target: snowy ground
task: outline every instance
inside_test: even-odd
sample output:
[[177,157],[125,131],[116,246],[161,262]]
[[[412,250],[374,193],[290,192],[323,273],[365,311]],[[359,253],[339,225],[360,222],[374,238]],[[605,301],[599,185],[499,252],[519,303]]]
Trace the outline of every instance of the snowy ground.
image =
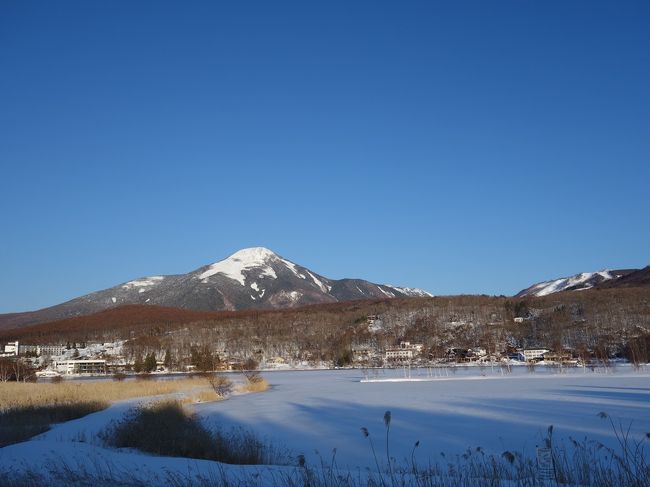
[[[328,461],[334,448],[339,466],[373,466],[374,462],[367,439],[361,434],[360,427],[367,427],[378,451],[384,453],[385,435],[383,416],[386,410],[391,410],[390,452],[398,461],[410,458],[415,441],[421,441],[416,453],[417,462],[428,463],[429,458],[438,459],[441,451],[450,454],[461,453],[469,447],[480,447],[498,454],[506,450],[525,451],[534,456],[536,445],[542,444],[549,425],[553,425],[556,437],[598,440],[615,447],[612,425],[597,414],[604,412],[627,427],[632,422],[632,431],[638,439],[650,430],[650,372],[634,372],[628,367],[618,367],[614,373],[595,373],[574,368],[563,374],[554,374],[542,368],[531,374],[523,367],[517,367],[509,376],[502,376],[499,370],[462,369],[457,373],[431,380],[399,382],[359,382],[365,376],[359,371],[280,372],[265,374],[272,387],[271,391],[260,395],[240,396],[226,402],[200,404],[196,409],[208,423],[248,426],[260,435],[305,455],[313,462]],[[395,370],[379,375],[378,379],[404,378],[403,370]],[[430,379],[430,371],[411,372],[411,378]]]
[[[142,482],[146,485],[167,485],[170,479],[184,479],[177,485],[183,485],[188,479],[213,479],[216,486],[222,483],[220,479],[236,481],[246,479],[246,485],[282,485],[274,479],[296,477],[294,469],[286,467],[246,466],[232,466],[210,461],[179,458],[160,457],[144,454],[135,450],[106,448],[98,435],[115,421],[119,421],[129,410],[149,401],[136,399],[117,402],[107,409],[78,419],[54,426],[51,430],[25,442],[0,448],[0,471],[17,473],[32,472],[45,476],[47,485],[68,486],[71,480],[85,486],[88,478],[122,479],[126,482]],[[69,471],[76,472],[68,476]]]
[[[264,373],[272,387],[269,392],[235,396],[226,401],[196,405],[195,409],[203,420],[210,426],[243,426],[274,443],[306,456],[309,464],[329,463],[334,449],[339,468],[375,467],[368,439],[363,437],[359,428],[367,426],[381,462],[385,460],[386,431],[383,421],[384,411],[391,410],[390,452],[398,461],[409,459],[415,442],[421,441],[416,453],[417,463],[424,465],[440,458],[440,452],[453,455],[476,446],[498,454],[505,450],[524,451],[533,456],[549,425],[554,425],[556,437],[598,440],[615,447],[614,434],[608,420],[597,417],[603,411],[626,427],[631,423],[631,432],[637,439],[650,430],[650,371],[635,372],[630,367],[619,367],[612,373],[597,373],[575,369],[558,375],[540,367],[533,375],[521,366],[505,377],[497,370],[472,368],[431,379],[429,371],[412,372],[412,377],[428,380],[361,382],[365,375],[357,370]],[[162,478],[169,472],[180,475],[196,474],[213,477],[224,469],[230,474],[251,473],[260,485],[272,485],[272,479],[290,472],[290,468],[242,467],[220,466],[214,462],[154,457],[131,451],[104,448],[96,437],[98,431],[136,405],[138,401],[123,401],[106,410],[60,425],[30,441],[0,449],[0,469],[34,469],[42,471],[48,466],[65,464],[74,469],[120,469],[145,479]],[[404,378],[403,370],[378,373],[377,379]]]

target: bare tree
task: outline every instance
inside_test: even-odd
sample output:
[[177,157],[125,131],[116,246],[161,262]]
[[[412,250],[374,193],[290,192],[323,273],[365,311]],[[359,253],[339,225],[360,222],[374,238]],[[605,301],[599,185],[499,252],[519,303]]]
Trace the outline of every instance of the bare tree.
[[16,382],[24,381],[22,382],[33,380],[35,376],[34,371],[30,365],[24,360],[20,358],[12,362],[12,369]]
[[0,382],[6,382],[10,381],[13,375],[13,361],[7,358],[0,358]]
[[231,380],[222,375],[219,374],[215,375],[211,375],[208,377],[208,381],[213,389],[219,397],[226,397],[232,392],[233,388],[233,384]]

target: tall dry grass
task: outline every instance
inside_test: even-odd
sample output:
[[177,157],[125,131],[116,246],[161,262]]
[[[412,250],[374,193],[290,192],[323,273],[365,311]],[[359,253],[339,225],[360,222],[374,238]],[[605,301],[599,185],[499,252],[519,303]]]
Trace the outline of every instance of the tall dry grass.
[[201,400],[206,401],[211,397],[208,383],[203,377],[163,381],[125,381],[121,382],[103,381],[74,383],[70,382],[52,383],[18,383],[12,382],[0,383],[0,447],[22,441],[48,430],[52,424],[76,419],[108,407],[112,401],[141,397],[161,395],[183,392],[189,395],[198,394]]
[[209,384],[203,377],[160,381],[128,381],[64,382],[56,384],[46,383],[18,383],[12,382],[0,383],[0,413],[10,410],[20,408],[82,403],[87,401],[102,402],[108,404],[113,401],[142,397],[192,391],[206,388]]
[[270,387],[268,382],[264,379],[260,377],[256,380],[252,381],[248,380],[246,381],[238,387],[239,391],[244,392],[251,392],[251,393],[267,391]]
[[[190,378],[159,381],[149,380],[123,381],[68,382],[52,383],[20,383],[12,382],[0,383],[0,447],[21,441],[48,430],[51,424],[75,419],[106,408],[114,401],[142,397],[181,393],[185,395],[184,403],[208,402],[226,399],[227,395],[221,394],[215,389],[210,381],[211,376],[199,376]],[[261,392],[268,389],[268,383],[264,379],[247,382],[241,386],[242,392]]]
[[185,404],[212,402],[224,400],[227,399],[223,396],[221,396],[211,389],[204,389],[206,390],[201,390],[196,393],[189,395],[182,399],[182,403]]

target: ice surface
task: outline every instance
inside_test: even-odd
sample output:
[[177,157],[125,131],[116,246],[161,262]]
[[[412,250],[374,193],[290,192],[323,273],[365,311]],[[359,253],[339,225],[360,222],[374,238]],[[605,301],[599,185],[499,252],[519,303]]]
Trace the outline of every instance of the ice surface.
[[[633,373],[599,374],[574,368],[567,374],[552,374],[541,370],[532,374],[522,367],[503,377],[500,370],[462,369],[455,374],[431,379],[429,371],[413,372],[413,376],[429,381],[360,383],[364,375],[359,371],[274,372],[265,374],[272,390],[261,395],[240,396],[225,402],[198,405],[197,410],[207,423],[240,425],[251,428],[257,433],[306,455],[311,462],[319,462],[315,449],[326,459],[336,447],[338,464],[373,468],[373,460],[367,439],[360,434],[360,427],[367,427],[377,443],[386,439],[383,415],[386,410],[392,411],[391,440],[391,455],[400,460],[409,459],[415,441],[421,441],[416,453],[419,462],[426,464],[429,458],[439,458],[439,453],[456,454],[477,446],[498,454],[507,448],[534,454],[535,445],[540,444],[549,425],[553,424],[558,438],[590,438],[615,447],[616,443],[610,424],[596,415],[603,411],[627,424],[632,420],[635,435],[650,431],[650,393],[647,386],[650,373]],[[402,370],[379,373],[379,378],[404,376]]]
[[[328,463],[335,448],[339,468],[375,468],[369,440],[361,434],[360,427],[368,428],[381,464],[385,464],[386,429],[383,420],[385,410],[393,413],[389,436],[390,454],[399,462],[409,466],[415,441],[421,441],[414,455],[419,466],[440,459],[440,451],[448,455],[460,454],[470,447],[482,447],[485,451],[499,455],[506,449],[534,456],[536,445],[542,444],[548,426],[553,424],[556,441],[567,440],[570,435],[580,441],[586,437],[617,449],[617,442],[609,422],[597,416],[602,411],[629,429],[632,439],[638,439],[650,430],[650,371],[636,372],[630,367],[619,366],[606,374],[575,368],[560,374],[540,366],[532,374],[524,367],[514,368],[511,374],[502,374],[499,368],[469,368],[412,370],[410,381],[404,381],[407,371],[402,369],[369,371],[365,373],[360,370],[263,372],[272,387],[268,392],[234,396],[225,401],[199,404],[193,407],[208,427],[244,426],[269,441],[305,455],[310,465],[318,466],[321,458]],[[290,467],[250,467],[221,465],[215,462],[150,456],[127,449],[106,449],[96,437],[105,426],[121,417],[140,401],[132,400],[117,403],[107,410],[59,425],[32,440],[0,449],[0,468],[43,470],[48,465],[81,465],[91,468],[108,461],[114,471],[134,473],[149,481],[164,478],[165,472],[204,476],[211,472],[225,471],[228,476],[259,475],[262,481],[281,471],[292,472]],[[367,376],[380,381],[360,382]]]

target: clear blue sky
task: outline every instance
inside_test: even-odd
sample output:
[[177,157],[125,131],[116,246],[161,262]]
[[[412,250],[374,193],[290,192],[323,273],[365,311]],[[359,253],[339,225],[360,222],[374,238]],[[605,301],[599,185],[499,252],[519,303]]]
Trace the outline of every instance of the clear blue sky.
[[221,259],[243,247],[265,246],[330,278],[358,277],[381,283],[421,287],[437,294],[475,293],[512,294],[536,281],[602,268],[643,267],[650,262],[650,2],[546,1],[303,2],[19,1],[0,2],[0,313],[36,309],[145,275],[182,273]]

